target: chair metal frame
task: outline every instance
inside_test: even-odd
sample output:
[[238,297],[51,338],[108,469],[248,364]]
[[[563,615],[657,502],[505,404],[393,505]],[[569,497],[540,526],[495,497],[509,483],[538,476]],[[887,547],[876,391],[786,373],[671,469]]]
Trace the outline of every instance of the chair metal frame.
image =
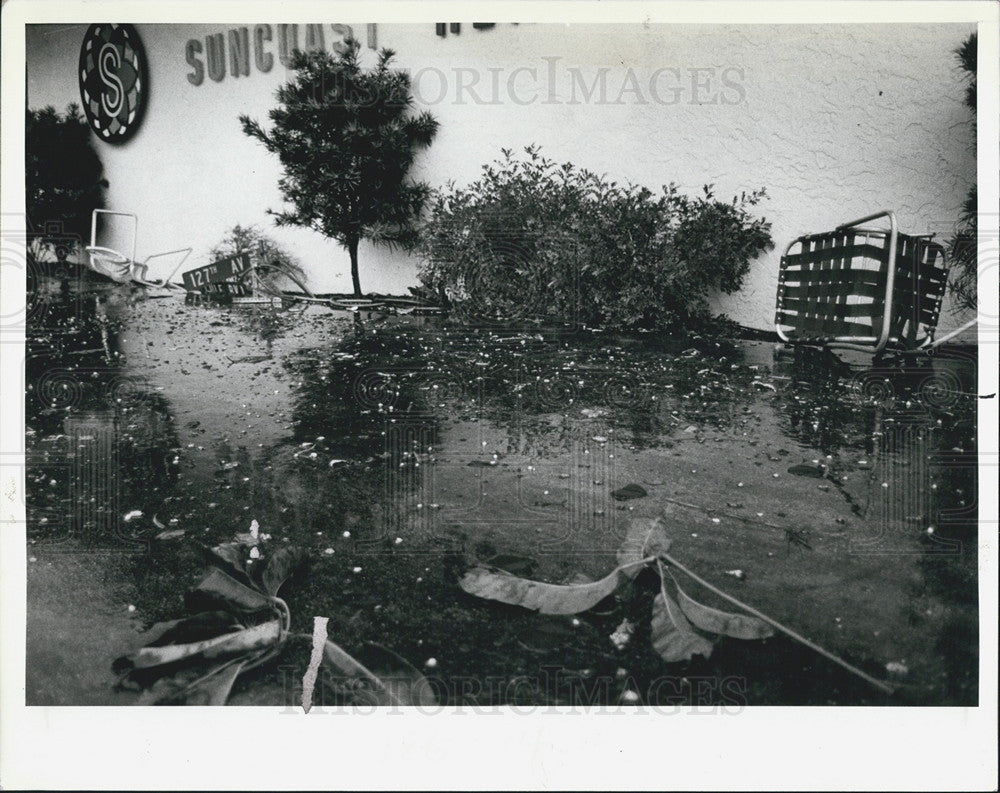
[[[136,214],[111,210],[96,209],[92,211],[91,242],[85,249],[89,257],[89,266],[94,270],[109,277],[119,283],[135,282],[148,287],[177,287],[170,282],[192,252],[192,246],[149,255],[141,262],[136,262],[135,257],[138,219]],[[101,214],[128,218],[132,220],[131,253],[127,255],[108,247],[96,245],[98,216]],[[148,265],[152,259],[182,253],[184,254],[169,275],[159,281],[148,279]]]
[[[947,281],[947,262],[943,246],[931,241],[932,235],[906,235],[899,232],[895,214],[887,209],[838,226],[833,231],[800,236],[788,244],[781,259],[776,297],[775,328],[780,339],[789,343],[806,343],[880,353],[888,347],[911,351],[932,345]],[[879,218],[888,218],[888,229],[861,226]]]

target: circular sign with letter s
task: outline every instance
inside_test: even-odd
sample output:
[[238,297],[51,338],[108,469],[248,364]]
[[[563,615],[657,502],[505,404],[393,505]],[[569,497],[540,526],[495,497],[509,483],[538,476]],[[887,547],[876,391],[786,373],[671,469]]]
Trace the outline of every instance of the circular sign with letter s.
[[89,25],[81,48],[79,62],[79,80],[81,97],[85,114],[92,128],[101,139],[111,143],[122,143],[135,132],[142,120],[148,93],[148,78],[145,54],[139,36],[132,25],[108,23]]

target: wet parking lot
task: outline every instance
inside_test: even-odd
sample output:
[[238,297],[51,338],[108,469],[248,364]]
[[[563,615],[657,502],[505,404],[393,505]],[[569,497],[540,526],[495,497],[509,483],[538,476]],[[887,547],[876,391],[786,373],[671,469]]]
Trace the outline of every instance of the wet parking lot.
[[[975,704],[978,696],[975,350],[953,349],[906,362],[783,348],[768,341],[610,334],[521,324],[470,327],[436,317],[336,311],[320,306],[225,308],[118,288],[88,287],[49,294],[32,305],[26,365],[28,589],[28,704],[125,704],[135,695],[114,689],[113,659],[143,644],[142,629],[184,614],[184,595],[205,567],[201,547],[225,541],[258,521],[263,559],[282,545],[302,550],[305,563],[282,591],[296,632],[310,633],[314,615],[330,617],[329,636],[345,649],[377,641],[426,672],[443,704],[679,703],[741,705],[848,704]],[[718,640],[711,657],[667,665],[653,650],[649,633],[651,582],[640,574],[629,589],[576,616],[546,616],[468,595],[456,583],[468,567],[484,562],[531,579],[560,584],[599,579],[611,571],[630,520],[662,516],[675,555],[701,577],[895,688],[891,697],[782,635],[759,641]],[[238,680],[233,704],[282,705],[295,692],[310,654],[306,641]],[[611,639],[625,620],[635,628],[623,641]]]

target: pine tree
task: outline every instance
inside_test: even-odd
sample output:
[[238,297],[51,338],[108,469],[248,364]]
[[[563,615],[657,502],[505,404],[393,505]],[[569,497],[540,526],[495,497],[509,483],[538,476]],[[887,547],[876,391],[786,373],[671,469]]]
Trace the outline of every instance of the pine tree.
[[[977,307],[978,247],[978,213],[977,186],[973,185],[968,192],[955,236],[948,242],[948,253],[955,274],[950,283],[950,288],[958,307],[974,311]],[[965,103],[972,113],[972,125],[975,132],[975,116],[977,108],[977,33],[972,33],[955,51],[955,56],[967,79],[965,98]]]
[[80,113],[77,105],[71,103],[63,115],[50,106],[40,110],[27,110],[25,128],[25,166],[26,210],[31,230],[29,254],[39,260],[45,252],[54,253],[58,261],[62,261],[82,247],[90,232],[92,210],[103,207],[103,191],[109,184],[103,177],[103,166],[91,142],[89,126]]
[[410,75],[389,68],[395,52],[383,48],[373,69],[363,70],[358,61],[359,44],[352,39],[336,57],[323,51],[296,52],[293,57],[294,79],[277,90],[278,105],[268,113],[273,126],[268,132],[246,115],[239,117],[244,131],[279,157],[284,173],[278,184],[290,209],[272,213],[278,225],[306,226],[336,241],[349,251],[354,294],[362,296],[358,267],[358,243],[364,238],[378,245],[411,247],[416,237],[415,223],[430,191],[427,184],[406,179],[417,152],[431,144],[439,124],[427,111],[413,115]]

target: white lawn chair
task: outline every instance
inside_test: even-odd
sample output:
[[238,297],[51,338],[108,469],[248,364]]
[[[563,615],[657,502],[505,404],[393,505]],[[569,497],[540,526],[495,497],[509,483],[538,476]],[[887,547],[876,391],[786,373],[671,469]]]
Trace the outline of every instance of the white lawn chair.
[[[134,213],[119,212],[110,210],[97,209],[92,212],[91,244],[85,248],[89,258],[88,263],[91,269],[106,276],[119,283],[133,282],[150,287],[179,287],[170,283],[170,279],[174,276],[194,249],[190,247],[150,255],[140,263],[135,261],[137,217]],[[111,248],[97,245],[97,222],[99,214],[130,218],[132,230],[130,255],[126,255]],[[148,263],[153,259],[182,253],[184,254],[169,275],[159,280],[150,279],[148,275]]]
[[[925,235],[905,235],[898,231],[894,212],[884,211],[838,226],[834,231],[800,236],[789,244],[780,263],[774,327],[783,342],[817,344],[881,353],[885,349],[913,351],[932,347],[948,275],[945,249]],[[862,228],[862,224],[884,217],[888,220],[889,229]]]

